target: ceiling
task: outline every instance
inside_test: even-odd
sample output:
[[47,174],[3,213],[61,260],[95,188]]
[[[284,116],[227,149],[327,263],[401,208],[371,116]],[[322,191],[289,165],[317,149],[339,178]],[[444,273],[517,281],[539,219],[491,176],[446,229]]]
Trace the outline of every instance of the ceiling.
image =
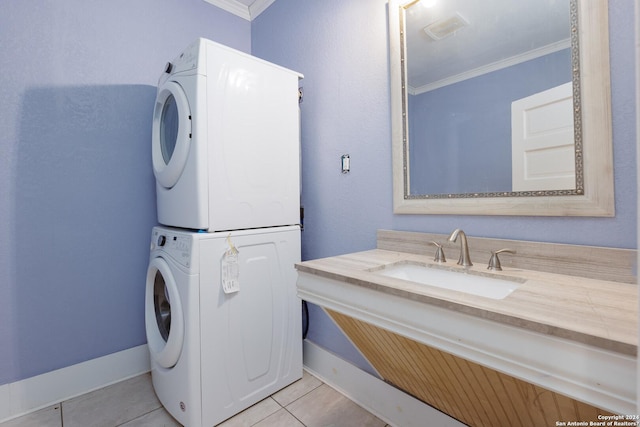
[[[418,93],[439,87],[570,47],[570,13],[569,0],[493,0],[489,1],[467,0],[429,0],[434,5],[426,8],[424,0],[407,9],[406,15],[407,37],[408,73],[409,85]],[[457,14],[467,23],[449,35],[436,40],[428,35],[424,28],[432,23],[445,21]],[[440,27],[447,27],[446,23]]]
[[275,0],[203,0],[205,1],[227,11],[247,20],[251,21],[270,6]]
[[[467,0],[422,0],[406,11],[408,70],[409,85],[411,93],[420,93],[563,49],[570,46],[570,25],[569,0],[493,0],[489,1]],[[249,21],[254,19],[268,8],[276,0],[203,0]],[[448,36],[435,40],[426,33],[424,28],[433,23],[448,19],[457,14],[467,24]],[[426,3],[431,3],[432,7],[425,7]]]

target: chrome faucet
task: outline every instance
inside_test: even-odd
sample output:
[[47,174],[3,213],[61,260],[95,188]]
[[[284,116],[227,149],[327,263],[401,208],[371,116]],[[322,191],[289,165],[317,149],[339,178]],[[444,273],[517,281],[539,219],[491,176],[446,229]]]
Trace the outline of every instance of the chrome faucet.
[[455,229],[450,235],[448,240],[451,242],[455,242],[459,235],[461,240],[461,247],[459,259],[457,263],[458,264],[463,266],[468,267],[473,265],[470,259],[468,244],[466,234],[460,229]]

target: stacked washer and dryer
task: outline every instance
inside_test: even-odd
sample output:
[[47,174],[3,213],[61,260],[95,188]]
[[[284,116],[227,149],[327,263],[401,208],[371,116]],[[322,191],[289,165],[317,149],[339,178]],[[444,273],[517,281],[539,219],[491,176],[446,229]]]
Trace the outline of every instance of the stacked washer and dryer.
[[170,414],[184,426],[214,426],[302,377],[301,303],[296,294],[294,264],[300,260],[300,177],[299,84],[300,74],[205,39],[198,39],[168,64],[159,81],[153,120],[152,156],[156,185],[159,226],[152,229],[150,261],[146,281],[145,319],[148,344],[151,356],[152,380],[157,396]]

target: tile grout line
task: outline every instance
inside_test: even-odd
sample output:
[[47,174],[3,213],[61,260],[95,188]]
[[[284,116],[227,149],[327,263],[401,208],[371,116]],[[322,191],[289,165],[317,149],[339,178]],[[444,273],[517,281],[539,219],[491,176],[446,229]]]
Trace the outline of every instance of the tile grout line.
[[[311,393],[326,383],[318,379],[319,380],[319,384],[315,387],[311,388],[311,389],[294,400],[288,403],[287,406],[281,407],[287,412],[302,425],[305,427],[307,427],[305,423],[295,415],[287,409],[287,408],[295,402]],[[317,380],[317,377],[313,377],[316,378]]]
[[139,419],[161,409],[162,409],[170,416],[172,420],[175,420],[171,414],[163,407],[165,406],[160,405],[160,406],[156,408],[142,414],[130,420],[121,423],[116,425],[115,427],[120,427],[134,421]]
[[302,425],[305,427],[307,427],[305,423],[304,425],[304,422],[298,418],[285,407],[286,408],[282,408],[286,411],[295,419]]
[[[320,384],[312,388],[308,391],[287,404],[288,405],[284,406],[277,401],[273,396],[277,393],[268,397],[268,398],[273,400],[279,407],[287,412],[292,416],[304,426],[307,426],[286,408],[298,400],[304,397],[315,390],[321,386],[325,383],[320,380],[316,377],[320,383]],[[252,424],[254,426],[260,423],[273,414],[271,414],[266,417]]]

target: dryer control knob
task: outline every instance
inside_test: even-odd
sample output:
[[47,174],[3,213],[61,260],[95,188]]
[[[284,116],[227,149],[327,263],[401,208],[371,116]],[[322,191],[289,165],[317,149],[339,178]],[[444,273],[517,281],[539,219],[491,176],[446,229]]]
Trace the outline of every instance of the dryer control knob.
[[173,68],[173,64],[171,62],[167,62],[165,66],[165,73],[171,73],[171,72]]
[[161,234],[158,238],[157,245],[161,247],[165,245],[166,241],[166,236],[162,235]]

